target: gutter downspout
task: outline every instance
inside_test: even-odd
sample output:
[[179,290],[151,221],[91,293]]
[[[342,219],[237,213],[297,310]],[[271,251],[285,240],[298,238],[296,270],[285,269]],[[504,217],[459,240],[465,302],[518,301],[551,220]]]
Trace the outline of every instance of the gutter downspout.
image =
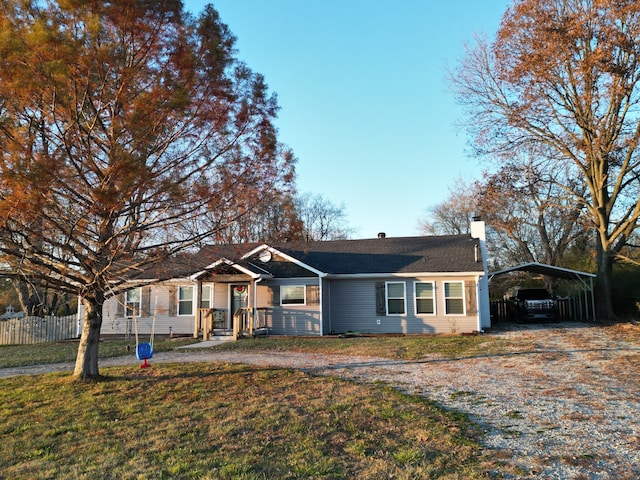
[[484,292],[483,277],[488,290],[488,281],[485,276],[477,275],[475,278],[477,288],[476,289],[476,307],[478,314],[477,327],[477,331],[482,333],[484,332],[483,325],[483,316],[484,318],[483,309],[483,301],[482,297]]
[[325,272],[319,275],[319,306],[320,328],[320,336],[324,336],[324,329],[323,302],[323,283],[324,279],[327,275]]

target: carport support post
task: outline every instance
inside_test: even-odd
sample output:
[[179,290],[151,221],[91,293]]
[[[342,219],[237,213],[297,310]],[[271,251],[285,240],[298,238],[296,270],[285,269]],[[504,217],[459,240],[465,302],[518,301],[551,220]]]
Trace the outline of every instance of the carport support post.
[[596,321],[596,317],[595,302],[593,290],[593,278],[590,278],[590,291],[591,295],[592,313],[592,319],[595,324]]

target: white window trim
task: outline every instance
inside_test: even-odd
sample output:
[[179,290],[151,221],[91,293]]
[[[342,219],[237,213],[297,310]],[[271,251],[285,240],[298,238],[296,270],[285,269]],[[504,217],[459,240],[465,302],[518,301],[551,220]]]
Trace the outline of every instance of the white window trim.
[[[141,313],[142,295],[142,287],[138,287],[125,291],[125,317],[131,317],[134,315],[128,313],[129,304],[137,303],[137,307],[134,307],[135,311],[137,317],[140,317]],[[134,291],[138,291],[138,302],[133,302],[129,301],[129,293]]]
[[[437,299],[436,288],[436,281],[414,281],[414,304],[415,312],[416,316],[437,316],[437,304],[436,297]],[[417,284],[424,284],[428,284],[427,283],[432,285],[432,296],[431,298],[433,302],[433,313],[418,313],[418,302],[419,298],[417,294]],[[422,298],[429,298],[427,297],[419,297]]]
[[[443,284],[444,308],[445,314],[447,316],[466,316],[466,309],[465,286],[465,281],[444,281]],[[462,313],[447,313],[447,299],[462,299]],[[461,287],[462,297],[446,297],[446,285],[449,284],[456,284],[454,283],[460,284],[462,288]]]
[[[387,316],[407,316],[407,301],[406,282],[402,281],[386,281],[385,284],[385,308]],[[402,284],[403,288],[403,298],[402,296],[403,304],[403,313],[389,313],[389,299],[398,299],[401,297],[389,297],[388,293],[390,284]]]
[[[284,306],[288,307],[293,306],[306,306],[307,302],[307,298],[306,285],[280,285],[280,306]],[[303,288],[303,303],[284,303],[284,299],[283,290],[283,289],[287,288]]]
[[[187,317],[194,315],[194,306],[197,299],[197,295],[195,293],[195,287],[192,285],[179,285],[176,292],[177,298],[177,316]],[[180,300],[180,293],[182,288],[191,288],[192,296],[191,301],[190,299],[191,305],[191,313],[185,314],[180,312],[180,303],[186,303],[186,300]]]

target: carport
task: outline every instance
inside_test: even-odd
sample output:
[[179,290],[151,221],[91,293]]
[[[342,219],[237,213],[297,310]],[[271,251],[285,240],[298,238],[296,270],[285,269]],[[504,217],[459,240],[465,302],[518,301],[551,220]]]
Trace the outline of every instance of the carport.
[[576,298],[584,312],[584,318],[589,318],[589,311],[593,321],[596,322],[595,313],[595,301],[593,291],[593,280],[596,276],[595,274],[534,262],[529,262],[513,267],[488,273],[488,279],[490,283],[494,276],[501,275],[517,271],[521,271],[543,275],[577,282],[580,287],[580,295]]

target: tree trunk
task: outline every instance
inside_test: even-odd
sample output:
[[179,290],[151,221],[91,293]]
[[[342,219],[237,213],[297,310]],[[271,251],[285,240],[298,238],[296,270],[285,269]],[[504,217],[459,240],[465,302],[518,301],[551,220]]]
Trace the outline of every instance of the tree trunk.
[[98,359],[98,352],[102,318],[103,297],[99,294],[95,298],[85,299],[85,311],[82,332],[77,355],[74,373],[74,377],[79,380],[83,381],[95,379],[99,378]]
[[596,300],[596,318],[600,321],[614,320],[615,318],[612,295],[613,255],[609,252],[601,247],[598,241],[597,262],[597,279],[595,288]]

